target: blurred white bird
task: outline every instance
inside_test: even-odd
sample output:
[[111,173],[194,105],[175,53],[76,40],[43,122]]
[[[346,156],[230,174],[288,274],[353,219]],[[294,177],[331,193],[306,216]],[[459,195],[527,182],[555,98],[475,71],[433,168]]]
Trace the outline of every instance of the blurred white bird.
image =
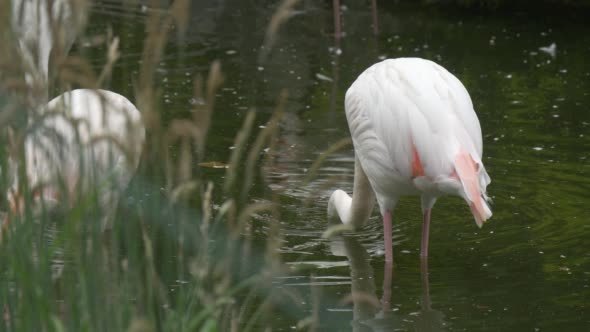
[[480,125],[468,93],[459,80],[445,69],[432,61],[416,58],[386,59],[370,67],[361,74],[347,91],[345,99],[345,110],[355,150],[355,172],[352,198],[342,190],[333,191],[328,204],[328,215],[332,218],[338,216],[342,222],[356,228],[362,226],[370,215],[376,198],[383,217],[386,261],[393,261],[392,244],[391,214],[401,195],[420,195],[422,200],[423,222],[421,256],[427,257],[431,210],[437,198],[447,194],[460,196],[467,202],[478,226],[493,215],[487,203],[486,187],[491,182],[482,162],[482,138]]
[[[145,132],[140,113],[132,103],[121,95],[105,90],[77,89],[63,94],[50,101],[41,113],[41,118],[32,121],[24,143],[25,155],[25,172],[34,203],[31,208],[39,209],[42,203],[47,210],[58,204],[65,204],[69,207],[78,199],[87,195],[97,194],[99,206],[103,215],[103,228],[111,228],[113,215],[121,193],[127,186],[136,171],[145,139]],[[14,185],[9,189],[8,196],[12,213],[22,213],[25,207],[23,197],[19,192],[18,176],[15,175]]]
[[[145,131],[140,112],[127,98],[114,92],[103,90],[79,89],[64,93],[46,104],[51,54],[57,49],[66,52],[74,41],[76,29],[85,18],[85,11],[74,6],[83,6],[86,1],[58,0],[12,0],[12,25],[19,42],[19,49],[27,67],[26,80],[31,90],[39,83],[46,99],[37,100],[35,112],[29,112],[29,123],[24,141],[26,181],[33,199],[33,206],[24,206],[23,185],[18,180],[16,158],[9,159],[13,184],[7,193],[11,214],[22,214],[25,208],[36,210],[42,207],[50,209],[57,205],[72,206],[79,198],[96,193],[103,220],[103,229],[111,227],[114,212],[121,193],[127,186],[136,171],[145,139]],[[2,224],[7,225],[8,217]]]

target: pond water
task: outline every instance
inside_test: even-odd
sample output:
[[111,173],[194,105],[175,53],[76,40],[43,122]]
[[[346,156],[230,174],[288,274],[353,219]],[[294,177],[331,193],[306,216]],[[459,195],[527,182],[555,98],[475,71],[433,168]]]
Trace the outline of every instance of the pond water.
[[[582,330],[590,329],[590,134],[590,65],[590,27],[573,13],[477,13],[416,6],[380,4],[378,15],[379,35],[373,35],[370,1],[344,1],[343,36],[338,49],[334,40],[331,2],[303,1],[286,24],[281,27],[271,50],[261,59],[265,30],[277,4],[273,1],[215,1],[193,1],[187,33],[171,40],[158,70],[166,116],[181,115],[191,108],[193,74],[206,73],[212,60],[220,59],[226,81],[219,92],[205,160],[225,161],[248,109],[257,109],[260,125],[269,118],[283,89],[289,93],[275,163],[257,180],[251,201],[269,201],[271,192],[279,193],[283,239],[281,257],[291,270],[287,277],[275,279],[274,285],[294,294],[295,302],[274,319],[281,330],[293,330],[297,321],[315,312],[319,315],[319,330],[515,331]],[[493,218],[479,230],[463,200],[453,197],[440,198],[433,211],[428,268],[420,264],[421,211],[418,198],[404,198],[393,213],[394,261],[392,275],[384,264],[381,218],[376,208],[367,226],[357,233],[331,239],[321,238],[327,226],[326,207],[330,193],[337,188],[352,192],[354,157],[350,146],[331,155],[310,182],[304,182],[311,164],[325,149],[349,135],[343,107],[344,92],[362,70],[381,59],[411,56],[431,59],[446,67],[464,83],[471,95],[484,135],[484,162],[492,180],[487,192],[493,199]],[[112,89],[132,97],[144,35],[145,7],[124,7],[118,2],[103,1],[94,5],[86,36],[103,33],[109,26],[121,39],[121,59],[111,80]],[[223,170],[207,169],[204,176],[221,186]],[[103,59],[79,44],[74,52],[89,53],[98,66]],[[254,237],[263,242],[266,230],[263,217]],[[554,54],[539,49],[556,43]]]

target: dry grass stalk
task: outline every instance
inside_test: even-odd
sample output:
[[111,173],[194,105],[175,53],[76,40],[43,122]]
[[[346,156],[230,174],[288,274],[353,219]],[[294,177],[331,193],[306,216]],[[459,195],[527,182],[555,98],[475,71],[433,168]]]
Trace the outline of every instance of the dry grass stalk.
[[283,24],[287,22],[292,15],[293,9],[300,0],[283,0],[271,18],[265,34],[265,37],[258,60],[258,63],[264,63],[273,46],[275,42],[280,28]]
[[240,162],[244,148],[248,139],[250,136],[256,115],[256,111],[252,110],[248,112],[240,130],[236,136],[234,142],[234,148],[231,155],[226,172],[226,179],[224,183],[224,190],[227,194],[234,186],[234,182],[238,175]]
[[346,147],[351,146],[352,142],[351,138],[347,137],[348,138],[343,138],[338,141],[332,145],[326,150],[319,155],[318,157],[310,167],[305,178],[303,182],[304,184],[308,184],[315,176],[317,172],[323,163],[326,159],[328,157],[332,154]]
[[[187,24],[181,24],[188,19],[182,15],[187,16],[190,11],[182,9],[190,8],[190,4],[189,0],[176,0],[172,5],[169,11],[152,11],[146,22],[147,34],[144,42],[144,46],[142,56],[142,65],[140,69],[137,91],[136,92],[138,107],[144,114],[145,125],[148,130],[159,130],[161,120],[158,112],[153,108],[159,95],[159,91],[154,85],[155,80],[154,73],[162,57],[168,37],[168,33],[171,27],[174,22],[181,22],[179,26],[185,28]],[[155,8],[159,7],[159,0],[150,0],[150,7]]]
[[113,67],[115,63],[119,58],[120,54],[118,50],[119,46],[119,37],[114,37],[108,46],[107,53],[107,63],[103,67],[102,71],[97,80],[97,85],[102,86],[106,79],[111,75]]
[[[223,81],[223,77],[221,73],[221,64],[216,60],[212,65],[209,74],[207,82],[207,97],[204,104],[196,106],[193,110],[194,115],[192,119],[176,119],[172,120],[166,131],[164,138],[164,143],[162,147],[166,162],[167,186],[170,192],[173,192],[176,185],[181,185],[192,178],[192,171],[193,165],[198,163],[202,158],[207,135],[210,125],[216,93]],[[172,159],[168,151],[169,147],[180,141],[180,159],[175,163]],[[203,93],[200,78],[195,79],[195,90],[194,88],[195,99],[199,100]],[[197,152],[197,162],[193,163],[193,158],[191,146],[195,145]]]
[[267,123],[263,130],[262,129],[250,149],[246,162],[244,181],[241,194],[241,200],[245,201],[253,182],[255,165],[259,158],[260,153],[266,143],[272,143],[269,138],[276,137],[276,133],[279,129],[279,122],[283,114],[286,102],[288,98],[288,94],[287,90],[283,90],[280,95],[278,100],[276,109],[271,118]]
[[75,56],[67,56],[60,65],[59,78],[60,82],[68,83],[74,85],[80,86],[91,89],[95,89],[98,88],[98,79],[89,62],[82,58]]
[[[200,160],[204,159],[203,158],[207,135],[210,127],[212,113],[215,105],[215,95],[220,87],[224,80],[221,70],[221,63],[217,60],[212,63],[207,80],[205,105],[195,105],[193,112],[193,121],[199,130],[196,144],[197,148],[197,152]],[[195,87],[194,96],[197,101],[202,94],[200,80],[196,80]]]

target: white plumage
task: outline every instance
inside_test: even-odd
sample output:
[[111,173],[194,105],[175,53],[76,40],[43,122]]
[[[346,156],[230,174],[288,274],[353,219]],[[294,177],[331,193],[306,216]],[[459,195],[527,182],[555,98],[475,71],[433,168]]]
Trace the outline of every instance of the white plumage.
[[[78,198],[96,193],[103,216],[103,227],[107,228],[111,226],[111,219],[121,193],[127,186],[136,171],[145,139],[145,132],[140,113],[131,102],[121,95],[104,90],[77,89],[63,94],[51,100],[41,112],[40,118],[32,120],[25,142],[26,175],[36,203],[43,204],[50,208],[57,203],[74,204]],[[19,201],[17,180],[9,195],[14,210],[17,210]]]
[[45,85],[49,84],[49,64],[52,53],[59,52],[67,53],[75,39],[76,33],[85,20],[85,10],[76,10],[73,16],[72,5],[81,6],[85,2],[68,0],[12,0],[11,4],[12,12],[12,29],[18,40],[20,54],[26,69],[25,79],[30,88],[35,83],[40,83]]
[[370,67],[361,74],[347,91],[345,101],[346,114],[355,150],[355,173],[354,194],[352,198],[340,190],[334,192],[330,200],[328,210],[330,216],[338,215],[342,221],[356,228],[364,223],[369,216],[374,203],[374,193],[384,219],[386,250],[386,260],[392,260],[391,248],[390,215],[401,195],[421,195],[424,215],[424,226],[422,242],[422,255],[427,256],[430,210],[438,197],[447,194],[462,196],[467,201],[479,226],[492,215],[487,205],[486,186],[491,182],[482,162],[482,139],[480,126],[468,93],[459,80],[445,69],[432,61],[416,58],[386,59]]

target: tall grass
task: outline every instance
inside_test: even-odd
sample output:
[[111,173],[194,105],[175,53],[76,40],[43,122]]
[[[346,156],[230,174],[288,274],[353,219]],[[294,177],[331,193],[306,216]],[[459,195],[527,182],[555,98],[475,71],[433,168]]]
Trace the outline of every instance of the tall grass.
[[[240,132],[236,133],[235,148],[230,158],[223,188],[218,188],[202,177],[196,164],[204,160],[207,148],[206,141],[215,107],[216,92],[223,83],[223,65],[215,60],[206,76],[195,75],[193,97],[204,102],[193,106],[190,117],[163,121],[159,88],[154,75],[170,34],[169,26],[176,26],[176,38],[181,38],[187,23],[189,0],[177,0],[168,9],[151,11],[147,20],[143,54],[134,96],[128,96],[140,110],[148,133],[139,171],[118,207],[116,220],[111,232],[103,232],[98,222],[99,208],[95,197],[80,197],[73,207],[58,213],[36,216],[30,211],[17,215],[3,232],[0,247],[0,331],[175,331],[260,330],[271,325],[269,318],[278,297],[275,290],[267,288],[274,277],[284,272],[277,252],[281,239],[277,202],[252,204],[248,199],[248,193],[256,176],[258,158],[264,146],[272,149],[278,130],[278,124],[286,99],[286,92],[279,96],[276,111],[260,132],[253,130],[254,112],[248,115]],[[0,121],[2,142],[0,192],[4,193],[13,181],[8,172],[8,160],[15,162],[24,176],[23,142],[28,132],[27,120],[44,101],[32,97],[31,90],[40,86],[49,90],[49,83],[63,90],[73,87],[101,88],[119,57],[117,35],[105,39],[106,63],[99,73],[94,72],[87,59],[62,52],[60,59],[52,59],[50,82],[26,83],[23,78],[26,71],[35,70],[19,62],[19,47],[8,18],[10,0],[0,4],[0,41],[9,47],[0,47]],[[270,215],[266,243],[253,243],[251,216],[262,211]],[[72,5],[72,16],[86,17],[87,6]],[[2,199],[1,209],[8,214],[6,199]],[[25,206],[31,206],[31,194],[25,196]],[[159,1],[151,1],[152,8],[158,8]],[[214,202],[212,197],[223,197]]]

